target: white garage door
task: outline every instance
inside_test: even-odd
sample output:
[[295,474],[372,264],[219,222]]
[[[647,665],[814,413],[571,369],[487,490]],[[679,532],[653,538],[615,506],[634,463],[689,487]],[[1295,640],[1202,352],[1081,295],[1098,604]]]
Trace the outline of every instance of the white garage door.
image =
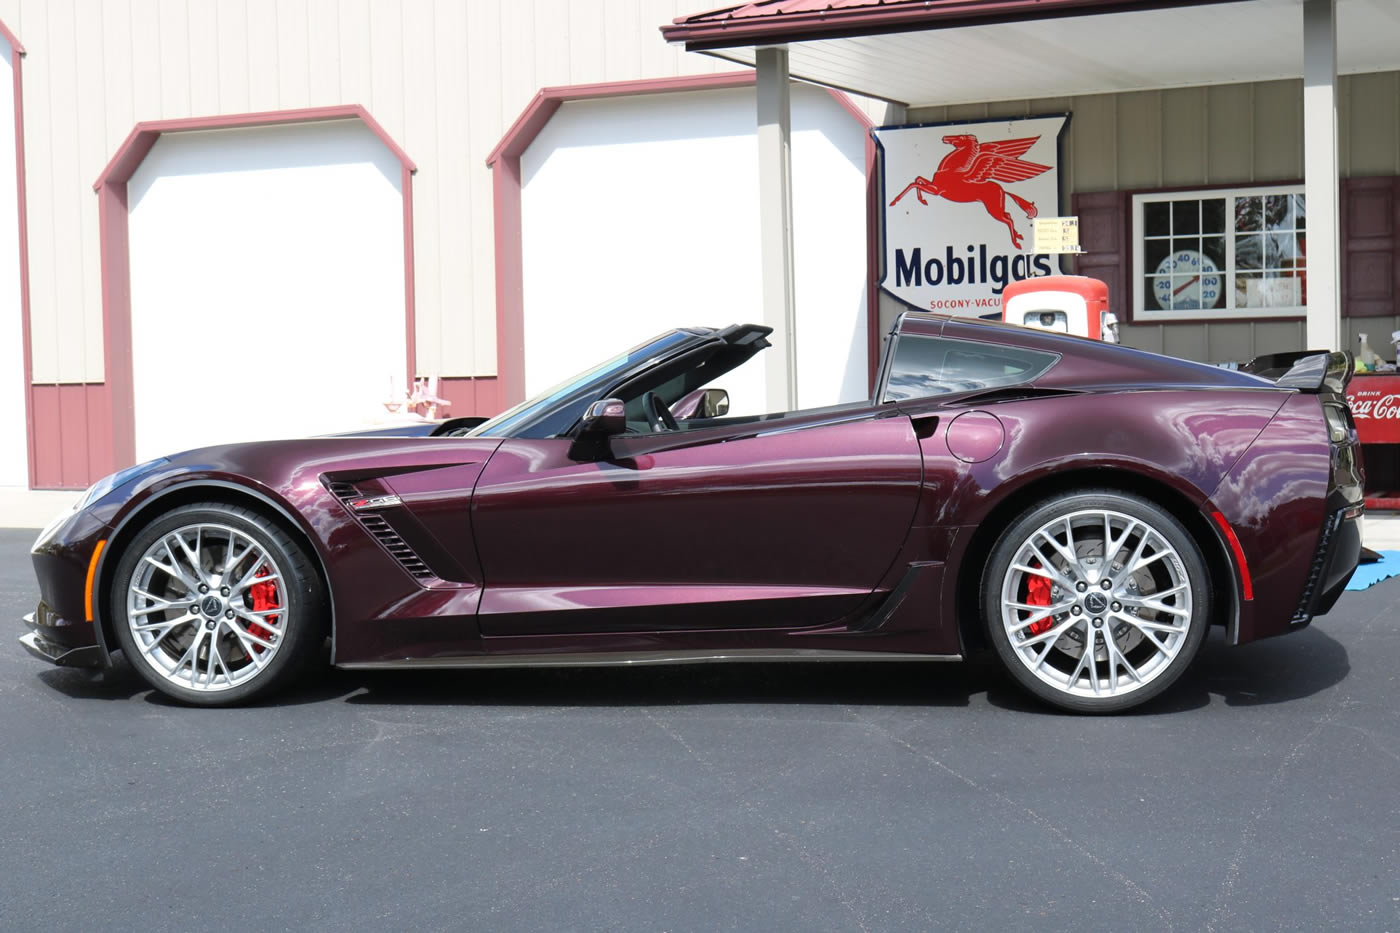
[[28,480],[25,401],[18,236],[18,207],[12,55],[9,44],[0,39],[0,438],[6,439],[0,445],[0,486],[27,486]]
[[[522,228],[526,391],[529,395],[665,329],[681,326],[762,323],[755,98],[753,89],[665,94],[565,103],[522,155]],[[792,160],[798,399],[800,407],[815,407],[867,397],[865,129],[823,89],[797,84],[792,89]],[[723,380],[737,414],[766,410],[762,357]]]
[[403,211],[400,162],[360,120],[162,135],[128,184],[136,454],[141,460],[183,449],[231,441],[301,436],[354,428],[384,416],[391,385],[403,389],[406,371]]

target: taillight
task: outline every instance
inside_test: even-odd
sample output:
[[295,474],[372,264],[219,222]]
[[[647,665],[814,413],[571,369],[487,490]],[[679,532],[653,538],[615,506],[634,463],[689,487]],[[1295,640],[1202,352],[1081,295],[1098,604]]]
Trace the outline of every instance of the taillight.
[[1323,407],[1329,432],[1329,439],[1334,444],[1344,444],[1349,440],[1352,428],[1348,411],[1344,406],[1329,403],[1324,403]]

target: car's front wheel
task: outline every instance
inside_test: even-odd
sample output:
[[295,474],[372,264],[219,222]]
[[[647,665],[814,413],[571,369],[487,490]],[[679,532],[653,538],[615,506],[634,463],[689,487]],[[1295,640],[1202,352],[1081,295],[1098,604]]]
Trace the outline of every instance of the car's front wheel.
[[1181,676],[1198,651],[1208,626],[1210,593],[1207,569],[1193,537],[1171,513],[1144,498],[1106,490],[1081,492],[1042,502],[1011,523],[995,546],[983,580],[982,607],[990,641],[1011,676],[1030,693],[1054,705],[1078,712],[1118,712],[1157,696]]
[[263,697],[283,686],[316,657],[324,639],[325,592],[306,552],[281,529],[255,511],[222,503],[205,503],[178,507],[150,523],[128,541],[114,575],[111,595],[113,626],[124,653],[137,672],[156,689],[183,702],[207,706],[230,705]]

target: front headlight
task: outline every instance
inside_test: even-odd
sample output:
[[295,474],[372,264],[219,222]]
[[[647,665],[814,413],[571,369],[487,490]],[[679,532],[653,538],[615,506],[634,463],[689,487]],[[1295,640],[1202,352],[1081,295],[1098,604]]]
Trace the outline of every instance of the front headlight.
[[111,492],[168,462],[168,458],[162,457],[124,469],[101,479],[86,489],[70,509],[59,514],[43,529],[33,545],[33,550],[38,550],[54,536],[70,517]]
[[72,510],[65,510],[54,517],[41,531],[31,548],[31,552],[37,552],[55,536],[58,531],[74,513]]
[[87,488],[69,510],[61,511],[43,529],[35,539],[32,551],[36,551],[51,540],[69,519],[115,489],[147,474],[162,464],[168,464],[169,457],[158,457],[134,466],[129,466],[99,480]]
[[73,507],[73,511],[79,511],[123,485],[143,475],[168,462],[168,458],[162,457],[124,469],[101,479],[88,488]]

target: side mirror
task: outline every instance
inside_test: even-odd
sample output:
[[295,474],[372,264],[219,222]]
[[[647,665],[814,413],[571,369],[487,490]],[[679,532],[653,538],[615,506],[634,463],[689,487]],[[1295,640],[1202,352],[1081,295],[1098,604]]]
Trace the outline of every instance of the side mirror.
[[607,436],[623,433],[626,427],[625,416],[626,412],[624,401],[614,398],[607,398],[592,403],[585,412],[581,420],[580,434],[591,434]]
[[729,397],[726,390],[718,388],[710,389],[697,389],[679,399],[670,409],[673,417],[680,421],[699,420],[724,416],[729,411]]
[[609,441],[612,436],[623,433],[626,427],[626,410],[624,401],[615,398],[597,400],[587,408],[581,419],[579,428],[568,455],[570,459],[584,461],[604,459],[609,453]]
[[700,408],[703,417],[709,418],[722,417],[728,413],[730,406],[730,400],[727,391],[721,388],[706,389]]

